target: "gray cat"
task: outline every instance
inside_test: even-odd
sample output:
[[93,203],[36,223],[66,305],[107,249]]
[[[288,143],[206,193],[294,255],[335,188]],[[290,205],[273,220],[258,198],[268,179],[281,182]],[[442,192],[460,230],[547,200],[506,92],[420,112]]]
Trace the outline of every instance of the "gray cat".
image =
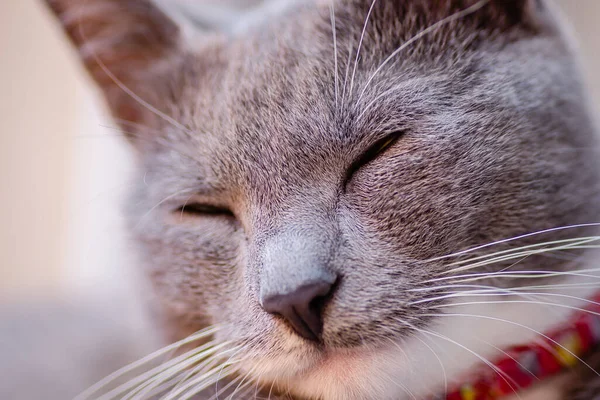
[[[155,310],[169,342],[213,326],[200,342],[216,350],[197,366],[193,362],[160,384],[176,386],[171,398],[209,398],[217,392],[244,399],[262,396],[301,399],[428,399],[452,393],[452,388],[490,368],[514,346],[537,342],[544,333],[568,326],[574,313],[589,305],[599,286],[592,250],[600,214],[600,153],[574,53],[549,2],[537,0],[313,0],[280,3],[277,11],[224,32],[200,34],[182,27],[148,0],[46,0],[59,17],[136,150],[141,172],[127,209],[130,231],[156,292]],[[580,354],[593,360],[537,386],[562,399],[591,399],[600,394],[592,350]],[[524,399],[536,397],[535,390],[518,394]]]

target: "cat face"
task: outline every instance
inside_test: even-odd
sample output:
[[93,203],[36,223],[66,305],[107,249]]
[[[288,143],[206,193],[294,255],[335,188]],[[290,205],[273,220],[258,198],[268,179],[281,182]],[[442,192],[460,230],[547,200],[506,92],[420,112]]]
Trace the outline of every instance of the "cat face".
[[[275,19],[236,35],[208,37],[189,46],[179,35],[178,27],[144,0],[96,0],[88,13],[75,14],[76,1],[51,0],[82,52],[88,67],[103,89],[113,110],[137,149],[141,172],[127,210],[130,229],[158,295],[179,336],[212,324],[222,326],[216,338],[243,346],[242,370],[254,379],[309,398],[401,398],[420,386],[408,371],[431,368],[438,361],[404,359],[424,348],[412,339],[417,332],[441,325],[433,310],[456,300],[440,296],[438,277],[465,275],[445,256],[476,246],[550,228],[593,222],[597,219],[598,181],[594,138],[573,60],[545,4],[534,1],[362,1],[296,4]],[[561,270],[580,267],[555,258],[531,255],[514,266],[514,259],[481,266],[467,272],[492,273],[504,270]],[[524,282],[495,275],[483,282],[498,288],[511,288]],[[566,238],[564,230],[544,236],[544,240]],[[511,326],[499,329],[508,335]],[[510,248],[499,244],[494,251]]]

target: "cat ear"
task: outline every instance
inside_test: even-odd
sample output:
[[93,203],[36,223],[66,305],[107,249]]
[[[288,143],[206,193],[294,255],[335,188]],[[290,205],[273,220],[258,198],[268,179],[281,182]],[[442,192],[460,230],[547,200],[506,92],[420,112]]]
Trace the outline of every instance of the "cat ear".
[[500,18],[505,18],[507,22],[515,24],[519,23],[534,24],[539,23],[540,12],[545,8],[544,4],[544,0],[490,0],[490,6],[493,12],[497,13]]
[[[348,9],[352,12],[350,19],[363,26],[366,15],[370,15],[371,20],[379,21],[382,26],[407,19],[410,22],[402,24],[408,26],[414,25],[410,16],[418,16],[421,23],[430,26],[445,25],[440,22],[445,20],[450,27],[452,21],[465,21],[465,23],[475,24],[478,29],[485,29],[493,31],[503,31],[518,26],[535,31],[546,25],[548,21],[546,10],[548,7],[547,0],[409,0],[396,1],[366,0],[355,0],[349,3],[342,0],[336,0],[340,4],[350,5]],[[325,4],[333,0],[315,0]]]
[[174,67],[179,52],[181,37],[179,27],[163,13],[149,0],[45,0],[55,14],[78,51],[79,55],[92,77],[101,88],[115,117],[137,123],[145,123],[147,118],[155,117],[157,109],[151,112],[153,101],[160,97],[159,90],[160,81],[157,77]]

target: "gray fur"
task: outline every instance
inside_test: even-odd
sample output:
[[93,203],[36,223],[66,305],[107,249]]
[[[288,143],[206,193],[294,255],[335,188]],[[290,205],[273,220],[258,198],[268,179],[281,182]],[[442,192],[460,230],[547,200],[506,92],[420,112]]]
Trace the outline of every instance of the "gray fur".
[[[212,36],[191,49],[170,36],[158,36],[161,51],[147,51],[137,42],[129,43],[143,54],[132,70],[115,58],[109,66],[126,86],[169,117],[156,115],[110,84],[104,85],[116,116],[136,123],[137,129],[125,124],[140,157],[140,177],[127,211],[132,236],[145,261],[141,264],[153,281],[174,340],[214,322],[228,326],[218,338],[246,344],[248,355],[267,359],[284,358],[310,363],[323,349],[308,345],[289,346],[291,332],[282,321],[260,309],[261,294],[284,291],[320,275],[340,277],[336,290],[324,307],[324,349],[350,349],[362,345],[379,345],[408,336],[409,331],[395,321],[398,316],[418,326],[428,326],[430,307],[406,305],[426,295],[409,291],[448,268],[446,262],[426,260],[475,246],[543,229],[599,221],[598,145],[575,60],[545,2],[529,0],[493,1],[473,13],[447,23],[408,46],[381,70],[377,67],[397,49],[427,27],[476,3],[472,0],[426,0],[378,1],[372,11],[355,69],[355,53],[371,1],[335,1],[337,55],[334,50],[329,6],[306,1],[274,20],[232,37]],[[392,132],[403,132],[402,137],[374,159],[354,171],[353,166],[369,148]],[[179,210],[187,203],[203,203],[230,209],[234,215],[187,215]],[[531,256],[515,268],[577,268],[560,260]],[[90,70],[102,84],[104,75],[92,59]],[[49,0],[58,10],[76,0]],[[166,24],[158,16],[140,24]],[[126,0],[124,6],[145,4],[144,0]],[[110,15],[98,15],[103,24],[110,24]],[[111,3],[116,0],[92,0],[88,3]],[[544,239],[563,238],[564,232]]]
[[264,246],[263,259],[260,264],[260,292],[259,297],[261,301],[271,296],[291,293],[298,288],[314,282],[326,282],[333,284],[336,280],[336,276],[330,269],[330,261],[333,255],[336,232],[329,232],[320,228],[318,224],[311,224],[306,220],[300,229],[293,227],[286,232],[279,233],[274,237],[269,239]]

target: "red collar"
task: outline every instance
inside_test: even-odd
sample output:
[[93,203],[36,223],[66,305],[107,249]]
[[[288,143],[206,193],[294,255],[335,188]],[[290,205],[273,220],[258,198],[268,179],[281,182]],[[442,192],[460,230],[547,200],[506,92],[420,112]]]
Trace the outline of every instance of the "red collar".
[[563,327],[543,336],[534,344],[518,346],[508,350],[505,357],[494,363],[496,369],[487,368],[470,381],[454,387],[447,396],[438,398],[448,400],[496,400],[508,395],[512,395],[532,386],[541,380],[553,376],[566,369],[574,366],[580,362],[582,357],[600,343],[600,293],[590,300],[591,306],[575,313]]

